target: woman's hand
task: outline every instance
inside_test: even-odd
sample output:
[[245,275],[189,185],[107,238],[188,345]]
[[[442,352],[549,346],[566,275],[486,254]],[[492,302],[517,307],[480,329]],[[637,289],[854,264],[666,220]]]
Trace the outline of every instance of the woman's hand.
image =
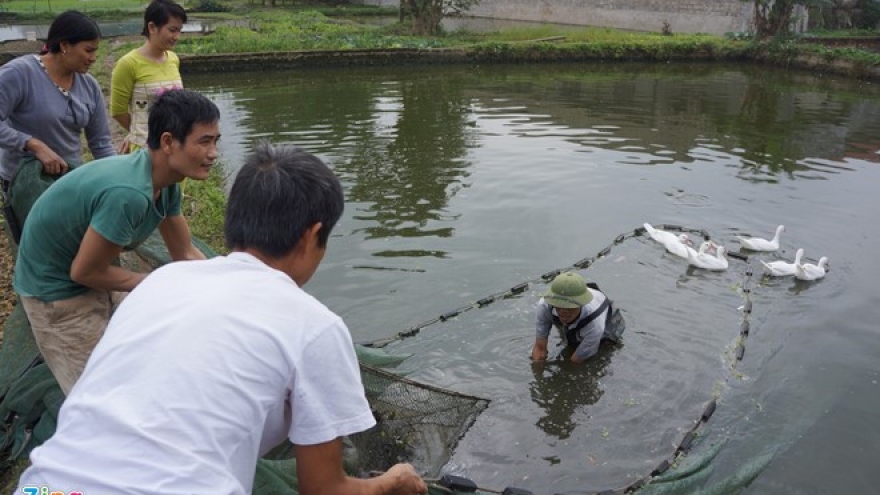
[[129,154],[131,151],[131,144],[128,137],[126,136],[121,143],[117,150],[117,154]]
[[38,139],[31,138],[26,142],[25,149],[31,152],[41,163],[45,172],[50,175],[59,175],[67,172],[69,167],[65,160],[56,153],[47,145]]

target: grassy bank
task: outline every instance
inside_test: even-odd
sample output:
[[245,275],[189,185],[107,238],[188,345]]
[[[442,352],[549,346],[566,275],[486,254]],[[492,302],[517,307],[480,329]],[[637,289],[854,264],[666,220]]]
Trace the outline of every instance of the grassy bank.
[[221,167],[213,167],[209,180],[203,181],[187,180],[185,184],[185,195],[182,206],[182,211],[188,222],[193,235],[204,241],[217,253],[223,253],[227,252],[224,242],[223,228],[226,202],[225,198],[226,178]]

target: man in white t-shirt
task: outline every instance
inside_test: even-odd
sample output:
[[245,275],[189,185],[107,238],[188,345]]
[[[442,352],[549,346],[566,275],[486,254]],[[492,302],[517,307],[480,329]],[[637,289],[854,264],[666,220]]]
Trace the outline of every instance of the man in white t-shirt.
[[342,188],[333,173],[317,158],[294,147],[273,147],[264,143],[252,153],[234,181],[227,206],[225,237],[232,254],[205,261],[171,263],[153,272],[121,304],[60,411],[56,435],[31,453],[32,464],[22,476],[17,494],[27,487],[47,487],[52,491],[92,494],[251,494],[257,458],[288,438],[295,446],[299,492],[304,495],[411,495],[427,493],[426,485],[409,464],[397,464],[379,477],[364,480],[348,477],[342,468],[342,437],[367,429],[376,424],[365,397],[351,337],[342,319],[300,288],[312,277],[324,255],[328,237],[343,210]]

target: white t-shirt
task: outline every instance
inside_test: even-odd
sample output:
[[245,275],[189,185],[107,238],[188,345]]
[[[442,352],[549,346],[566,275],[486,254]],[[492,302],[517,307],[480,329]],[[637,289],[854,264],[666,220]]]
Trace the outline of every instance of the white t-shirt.
[[295,444],[313,445],[364,430],[376,424],[366,401],[350,333],[340,318],[296,285],[289,277],[243,252],[206,261],[172,263],[154,272],[121,303],[83,373],[60,411],[57,434],[31,454],[32,466],[22,475],[20,486],[47,486],[54,491],[81,491],[85,494],[243,494],[251,492],[257,458],[288,437]]

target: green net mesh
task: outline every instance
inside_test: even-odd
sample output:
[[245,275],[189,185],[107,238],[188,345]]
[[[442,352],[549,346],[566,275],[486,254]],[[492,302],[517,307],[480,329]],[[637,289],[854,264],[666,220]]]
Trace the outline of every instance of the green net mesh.
[[361,474],[369,471],[386,469],[397,462],[410,462],[421,474],[436,475],[448,459],[459,439],[488,405],[488,400],[466,395],[416,382],[383,370],[366,365],[361,362],[361,374],[368,400],[377,422],[376,427],[350,437],[357,456],[356,461],[349,465]]
[[[14,212],[14,218],[8,219],[17,230],[21,228],[36,200],[57,178],[43,173],[42,164],[35,158],[29,158],[21,161],[13,179],[8,195],[9,202]],[[20,232],[12,232],[16,241],[20,238]]]

